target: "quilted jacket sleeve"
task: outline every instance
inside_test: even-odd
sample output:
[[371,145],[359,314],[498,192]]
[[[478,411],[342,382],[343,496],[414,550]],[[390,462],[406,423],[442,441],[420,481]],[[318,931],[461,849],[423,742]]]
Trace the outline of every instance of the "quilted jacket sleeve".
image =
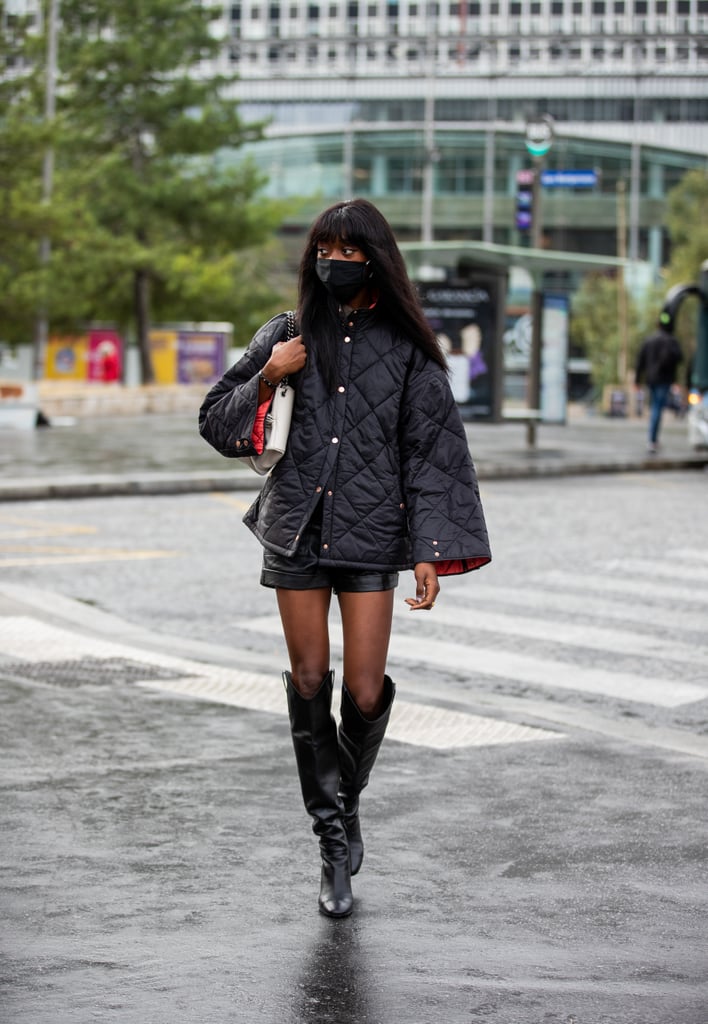
[[205,397],[199,413],[199,432],[205,440],[224,456],[233,458],[254,456],[258,454],[252,440],[253,429],[257,414],[259,385],[258,374],[267,361],[274,344],[286,337],[287,314],[279,314],[266,324],[257,332],[244,355],[211,389]]
[[417,353],[407,378],[400,423],[401,468],[413,558],[414,562],[432,562],[440,565],[442,574],[467,571],[485,564],[491,560],[487,531],[475,471],[469,451],[465,431],[444,370]]

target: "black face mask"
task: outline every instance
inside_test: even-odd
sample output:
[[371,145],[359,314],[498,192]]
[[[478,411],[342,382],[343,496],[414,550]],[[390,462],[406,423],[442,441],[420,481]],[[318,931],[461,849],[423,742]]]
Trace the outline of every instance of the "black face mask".
[[318,259],[316,266],[317,275],[329,293],[340,302],[346,302],[358,294],[366,285],[371,275],[368,261],[364,263],[345,260]]

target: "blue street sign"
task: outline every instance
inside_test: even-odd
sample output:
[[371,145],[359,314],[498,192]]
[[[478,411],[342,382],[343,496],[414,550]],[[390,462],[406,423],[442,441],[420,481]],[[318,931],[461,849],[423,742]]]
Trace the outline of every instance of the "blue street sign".
[[596,186],[598,182],[598,176],[596,171],[592,170],[576,170],[543,170],[541,176],[541,183],[543,187],[550,188],[558,187],[573,188],[591,188]]

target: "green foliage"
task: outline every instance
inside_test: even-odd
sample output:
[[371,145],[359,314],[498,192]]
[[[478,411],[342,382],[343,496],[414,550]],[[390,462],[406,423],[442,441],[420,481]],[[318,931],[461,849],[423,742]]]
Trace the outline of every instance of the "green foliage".
[[686,174],[680,183],[667,196],[666,224],[671,240],[671,257],[667,273],[667,285],[697,282],[701,264],[708,258],[708,171],[696,168]]
[[[261,136],[262,124],[243,124],[235,104],[225,97],[228,79],[204,76],[201,61],[220,53],[223,43],[212,34],[212,11],[193,0],[62,0],[59,45],[58,113],[50,137],[42,119],[43,80],[36,54],[44,52],[45,41],[17,32],[13,44],[37,70],[6,87],[13,98],[6,115],[0,115],[0,168],[3,223],[12,226],[7,250],[0,242],[0,312],[4,337],[27,336],[43,294],[50,309],[53,329],[71,329],[91,318],[134,328],[142,349],[145,378],[150,379],[147,333],[151,313],[163,320],[224,319],[251,326],[282,305],[269,241],[289,210],[286,206],[259,198],[263,180],[249,161],[227,163],[219,156]],[[51,205],[41,204],[41,168],[44,149],[51,140],[55,159]],[[39,264],[39,241],[45,233],[51,238],[51,258],[46,269]]]
[[[708,259],[708,173],[700,168],[687,173],[679,184],[668,194],[667,203],[666,223],[671,240],[671,258],[666,271],[665,292],[674,285],[698,283],[701,264]],[[687,300],[681,306],[677,320],[676,333],[689,360],[695,349],[697,325],[697,305],[695,300]]]
[[[585,352],[591,364],[591,372],[594,386],[599,393],[605,385],[618,383],[620,359],[619,296],[619,286],[616,278],[597,273],[586,276],[573,298],[570,334],[572,343]],[[639,317],[629,295],[627,295],[627,370],[633,367],[640,339]]]

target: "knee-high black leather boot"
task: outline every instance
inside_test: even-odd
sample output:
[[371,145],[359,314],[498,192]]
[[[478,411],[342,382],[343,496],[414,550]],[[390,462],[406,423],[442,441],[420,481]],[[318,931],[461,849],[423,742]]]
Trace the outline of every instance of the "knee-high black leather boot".
[[290,672],[283,673],[287,696],[292,738],[303,798],[306,809],[313,819],[313,830],[319,838],[322,863],[319,910],[329,917],[344,917],[352,912],[353,907],[348,840],[343,822],[343,806],[338,794],[340,778],[339,756],[336,724],[331,713],[331,705],[334,673],[330,671],[325,677],[317,693],[307,700],[295,689]]
[[341,719],[338,734],[341,781],[339,791],[344,807],[344,823],[349,843],[351,874],[355,875],[361,867],[364,850],[359,817],[359,795],[367,784],[388,724],[396,688],[389,676],[384,676],[384,692],[385,706],[383,711],[374,721],[364,718],[345,685],[342,686]]

